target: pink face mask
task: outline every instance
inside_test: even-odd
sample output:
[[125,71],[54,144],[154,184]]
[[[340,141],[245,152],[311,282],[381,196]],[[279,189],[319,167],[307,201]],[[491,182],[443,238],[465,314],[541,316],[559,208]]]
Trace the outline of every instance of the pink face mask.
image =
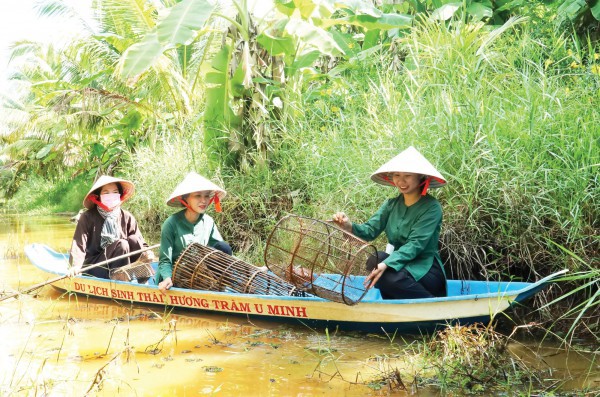
[[121,204],[121,195],[118,193],[110,193],[108,194],[104,194],[100,195],[100,199],[102,203],[103,204],[108,208],[112,210],[114,208]]

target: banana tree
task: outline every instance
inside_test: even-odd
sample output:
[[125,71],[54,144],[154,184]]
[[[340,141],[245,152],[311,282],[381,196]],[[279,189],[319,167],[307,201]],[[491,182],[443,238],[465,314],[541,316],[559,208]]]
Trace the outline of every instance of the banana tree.
[[[258,23],[246,0],[234,0],[232,12],[216,9],[206,0],[184,0],[171,8],[152,30],[126,51],[120,62],[120,71],[124,77],[135,79],[157,66],[163,54],[198,40],[206,34],[221,38],[221,47],[205,60],[206,67],[199,66],[198,70],[207,69],[204,78],[206,89],[203,118],[205,147],[214,167],[221,164],[241,168],[267,161],[283,110],[290,92],[300,90],[305,70],[312,76],[322,76],[323,69],[315,68],[323,58],[337,61],[356,56],[362,51],[373,47],[380,32],[410,26],[411,18],[405,15],[382,13],[369,2],[359,0],[317,1],[313,0],[275,1],[271,12],[263,16]],[[340,27],[350,27],[365,33],[373,39],[356,41],[355,32],[342,32]],[[224,30],[218,31],[223,21],[227,22]]]

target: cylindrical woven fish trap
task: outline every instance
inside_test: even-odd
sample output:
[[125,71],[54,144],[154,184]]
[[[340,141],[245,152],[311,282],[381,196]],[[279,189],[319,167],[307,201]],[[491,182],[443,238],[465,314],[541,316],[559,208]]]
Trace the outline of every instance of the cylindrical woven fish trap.
[[146,283],[150,277],[152,277],[155,273],[153,268],[151,264],[146,262],[140,262],[138,261],[125,266],[110,270],[109,274],[109,278],[113,280],[126,281],[131,281],[135,279],[141,284]]
[[268,238],[264,254],[265,263],[271,271],[302,290],[326,299],[351,305],[358,303],[368,291],[363,285],[364,277],[371,272],[366,268],[367,259],[377,252],[374,246],[347,232],[331,223],[294,215],[288,215],[279,221]]
[[263,271],[256,267],[241,260],[228,255],[220,251],[197,243],[191,243],[182,253],[173,268],[173,286],[184,288],[228,292],[233,292],[254,294],[277,295],[283,296],[303,294],[303,292],[269,272]]

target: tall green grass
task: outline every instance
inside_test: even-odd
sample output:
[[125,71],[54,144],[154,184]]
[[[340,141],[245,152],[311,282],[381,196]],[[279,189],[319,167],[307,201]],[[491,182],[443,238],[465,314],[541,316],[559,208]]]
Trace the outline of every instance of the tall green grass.
[[[445,213],[440,245],[447,272],[452,278],[511,278],[534,279],[566,267],[576,272],[585,268],[551,241],[565,248],[593,268],[597,268],[600,249],[599,229],[600,99],[600,51],[591,43],[551,31],[543,31],[526,19],[510,19],[502,28],[475,24],[420,22],[412,31],[381,53],[352,63],[339,75],[306,83],[299,92],[294,84],[287,87],[289,99],[276,134],[270,141],[269,162],[239,171],[208,168],[200,137],[203,131],[191,130],[186,138],[173,137],[150,148],[141,148],[132,155],[132,166],[125,176],[137,183],[137,195],[128,205],[152,240],[158,238],[161,224],[173,211],[164,201],[187,172],[192,169],[223,184],[229,194],[223,203],[223,214],[213,214],[224,237],[233,245],[236,254],[260,265],[265,242],[274,224],[288,211],[327,220],[336,211],[345,210],[355,222],[366,221],[385,199],[396,194],[393,189],[374,184],[369,177],[379,166],[411,144],[418,148],[446,177],[449,185],[431,193],[441,200]],[[382,238],[376,242],[382,249],[386,242]],[[71,198],[78,205],[82,197]]]
[[386,61],[347,72],[343,81],[331,83],[328,87],[310,87],[303,103],[297,106],[304,109],[287,128],[288,140],[296,146],[285,152],[284,166],[288,171],[287,179],[280,186],[292,185],[289,191],[300,188],[304,200],[299,209],[324,218],[339,209],[345,209],[355,221],[365,221],[393,191],[373,185],[368,176],[383,163],[409,145],[414,145],[428,157],[448,179],[448,186],[433,194],[441,199],[445,211],[442,245],[452,276],[464,278],[475,278],[494,274],[530,278],[567,266],[576,270],[579,266],[547,243],[547,239],[565,244],[590,262],[598,258],[598,165],[599,113],[597,109],[599,79],[588,64],[574,70],[568,60],[553,63],[553,69],[546,69],[546,56],[569,53],[569,42],[559,37],[551,37],[547,43],[532,40],[526,22],[517,20],[495,32],[482,25],[456,26],[451,29],[439,24],[424,23],[399,43],[406,59],[399,70],[386,70]]
[[92,182],[87,180],[84,176],[80,176],[70,177],[65,175],[52,178],[40,175],[33,175],[28,177],[27,181],[17,192],[8,203],[4,209],[8,212],[25,212],[31,214],[46,214],[66,212],[76,213],[82,206],[83,199],[91,186]]

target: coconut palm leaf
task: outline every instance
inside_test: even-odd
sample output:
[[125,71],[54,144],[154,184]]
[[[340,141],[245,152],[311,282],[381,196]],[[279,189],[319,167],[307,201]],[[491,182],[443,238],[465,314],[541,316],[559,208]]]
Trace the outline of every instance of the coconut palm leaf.
[[77,19],[83,28],[89,33],[93,33],[93,27],[89,25],[88,21],[80,15],[76,9],[70,4],[60,0],[47,0],[45,1],[41,1],[35,4],[33,8],[37,10],[39,16],[47,17],[51,18],[62,17],[72,20]]

